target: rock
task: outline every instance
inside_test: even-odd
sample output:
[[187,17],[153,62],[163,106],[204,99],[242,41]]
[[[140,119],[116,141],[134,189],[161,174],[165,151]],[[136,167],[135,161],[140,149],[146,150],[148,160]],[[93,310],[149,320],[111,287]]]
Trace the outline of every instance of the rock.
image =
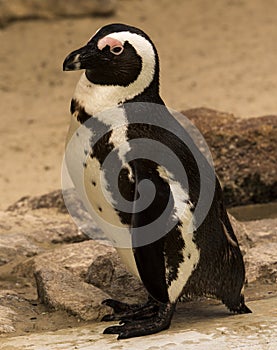
[[11,309],[9,307],[3,306],[0,305],[0,334],[4,333],[8,333],[15,332],[14,321],[16,317],[16,313]]
[[0,234],[0,266],[6,264],[10,262],[17,256],[17,258],[21,256],[30,257],[38,254],[41,250],[39,247],[30,242],[31,241],[22,234],[18,233],[13,233],[9,234]]
[[112,311],[106,306],[101,304],[104,299],[109,298],[109,295],[97,288],[82,281],[82,280],[65,269],[61,268],[58,264],[52,263],[36,269],[35,274],[37,285],[38,295],[41,302],[56,310],[64,310],[86,321],[93,320],[100,320],[105,315]]
[[67,213],[67,211],[64,203],[63,194],[61,190],[56,190],[51,192],[44,195],[36,196],[25,196],[21,198],[13,204],[8,207],[7,211],[20,213],[23,214],[27,212],[32,210],[49,208],[53,209],[56,208],[58,212]]
[[141,303],[147,301],[147,293],[143,285],[139,279],[129,273],[121,262],[115,251],[98,257],[90,266],[87,273],[86,281],[103,290],[114,298],[127,303]]
[[92,240],[85,241],[85,242],[70,244],[67,245],[42,254],[34,259],[35,271],[43,266],[51,264],[52,262],[56,264],[62,269],[64,269],[81,278],[85,278],[88,268],[92,262],[100,256],[112,252],[114,252],[114,248],[110,246],[102,244]]
[[76,7],[76,1],[72,0],[49,0],[45,1],[37,0],[0,0],[0,26],[4,26],[11,21],[23,19],[51,19],[59,17],[76,17],[92,15],[100,15],[105,16],[113,14],[116,8],[116,0],[79,0]]
[[[193,122],[203,135],[209,145],[213,158],[215,168],[221,182],[223,189],[225,201],[228,206],[240,205],[254,203],[264,203],[276,200],[277,196],[277,171],[276,164],[277,142],[277,116],[267,116],[256,118],[243,119],[237,118],[233,115],[204,108],[186,110],[183,114]],[[185,120],[178,118],[179,122],[185,126]]]
[[[48,308],[56,310],[64,310],[84,320],[99,320],[103,315],[111,313],[109,307],[100,304],[103,299],[111,297],[131,303],[140,303],[146,300],[147,294],[140,281],[129,273],[121,263],[114,248],[94,240],[86,240],[78,242],[79,231],[68,215],[61,212],[61,197],[57,191],[41,197],[30,197],[18,202],[7,211],[0,213],[0,243],[1,257],[8,256],[2,261],[6,262],[10,259],[15,259],[10,266],[2,265],[0,271],[3,281],[0,280],[0,288],[9,290],[15,288],[18,294],[27,292],[33,299],[36,284],[39,298]],[[276,277],[277,219],[265,220],[242,223],[229,216],[242,250],[246,264],[246,274],[249,283],[276,284]],[[9,298],[9,303],[1,305],[16,310],[18,306],[14,300]],[[77,215],[83,216],[83,207],[77,202]],[[75,203],[72,193],[68,193],[69,203]],[[72,240],[78,241],[75,243],[67,243]],[[3,322],[6,326],[13,324]]]
[[84,277],[91,262],[101,255],[113,251],[112,247],[106,246],[93,241],[86,241],[86,242],[71,244],[40,255],[34,259],[29,267],[34,271],[37,287],[39,299],[48,306],[57,310],[65,310],[79,317],[84,320],[99,320],[106,314],[111,312],[109,308],[101,304],[102,301],[110,296],[96,287],[88,284],[84,282]]
[[246,229],[252,237],[253,245],[246,255],[244,259],[245,259],[248,283],[251,283],[259,281],[268,284],[276,284],[277,280],[277,261],[276,257],[277,247],[277,219],[266,219],[262,220],[245,222]]
[[[50,225],[49,231],[58,233],[58,237],[52,239],[53,243],[70,242],[83,241],[89,237],[95,239],[101,239],[105,238],[102,232],[96,225],[80,200],[75,189],[71,188],[63,191],[59,190],[53,191],[47,194],[39,196],[24,196],[15,203],[7,208],[7,212],[15,212],[20,214],[24,214],[32,212],[38,212],[45,209],[50,209],[55,212],[55,217],[59,214],[66,214],[69,212],[73,221],[66,220],[71,227],[59,230],[53,230]],[[72,236],[72,226],[77,234]],[[48,212],[44,210],[44,214],[48,214]],[[61,236],[60,231],[64,232]],[[79,230],[77,230],[76,225],[78,226]],[[73,225],[74,221],[75,225]]]
[[277,218],[273,218],[269,219],[266,219],[249,221],[243,223],[248,232],[249,235],[251,235],[252,240],[254,244],[258,244],[260,241],[264,241],[269,243],[276,242],[277,242]]
[[61,215],[50,210],[46,213],[39,212],[35,213],[31,210],[21,213],[20,210],[15,212],[8,211],[4,212],[0,212],[0,266],[8,263],[20,257],[30,257],[42,252],[54,244],[61,243],[80,242],[88,239],[88,237],[79,230],[69,216]]

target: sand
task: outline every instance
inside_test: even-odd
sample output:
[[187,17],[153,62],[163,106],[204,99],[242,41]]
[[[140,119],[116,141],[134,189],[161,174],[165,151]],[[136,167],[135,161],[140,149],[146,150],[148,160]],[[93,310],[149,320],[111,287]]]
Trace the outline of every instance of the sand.
[[117,14],[107,18],[95,18],[63,19],[48,21],[44,20],[30,20],[15,22],[0,31],[1,50],[2,56],[0,63],[0,84],[1,96],[0,151],[1,157],[0,178],[1,210],[22,196],[41,194],[60,187],[60,170],[69,119],[69,103],[80,72],[62,72],[62,63],[65,56],[71,51],[83,45],[98,28],[107,23],[122,22],[138,26],[149,34],[155,43],[159,52],[161,63],[161,93],[168,106],[177,110],[203,106],[233,113],[242,117],[276,114],[277,108],[276,98],[277,94],[277,23],[276,18],[277,0],[228,0],[216,0],[212,2],[204,0],[184,1],[179,0],[173,1],[119,0]]

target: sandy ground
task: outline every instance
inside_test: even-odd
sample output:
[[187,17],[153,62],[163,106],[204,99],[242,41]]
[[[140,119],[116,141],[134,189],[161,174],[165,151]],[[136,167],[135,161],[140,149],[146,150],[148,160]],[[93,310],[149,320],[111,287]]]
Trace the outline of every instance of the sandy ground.
[[41,333],[30,333],[26,335],[0,339],[0,349],[7,350],[23,349],[28,350],[71,350],[75,349],[90,350],[106,349],[129,350],[156,350],[160,349],[167,350],[219,350],[223,349],[232,350],[275,350],[277,343],[277,313],[273,306],[276,301],[276,297],[253,301],[248,303],[254,313],[250,315],[229,315],[222,305],[214,302],[206,303],[188,303],[184,305],[179,305],[174,315],[170,329],[153,335],[117,341],[115,335],[102,335],[103,330],[107,324],[99,323],[90,323],[56,331],[45,331]]
[[277,0],[216,0],[212,2],[204,0],[185,1],[181,0],[172,1],[168,0],[153,1],[141,0],[119,0],[117,14],[108,18],[90,18],[47,21],[27,21],[14,23],[0,31],[1,52],[0,69],[1,109],[0,135],[1,139],[0,148],[1,159],[0,176],[1,209],[22,196],[30,194],[40,194],[60,187],[60,169],[69,118],[68,106],[80,72],[63,73],[61,67],[64,58],[70,51],[81,46],[102,25],[113,22],[123,22],[138,26],[146,31],[156,44],[160,55],[162,95],[169,106],[177,110],[203,106],[234,113],[243,117],[276,114],[277,108],[276,98],[277,94],[277,23],[276,18]]

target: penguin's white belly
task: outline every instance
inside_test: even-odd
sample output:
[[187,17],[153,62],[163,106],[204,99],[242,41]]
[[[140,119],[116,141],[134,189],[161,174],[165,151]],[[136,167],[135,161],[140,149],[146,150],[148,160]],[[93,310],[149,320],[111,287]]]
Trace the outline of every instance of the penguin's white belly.
[[[136,265],[133,252],[131,248],[123,248],[132,244],[131,241],[130,231],[128,225],[123,225],[118,215],[113,206],[113,199],[111,194],[108,190],[108,184],[105,183],[105,176],[101,175],[100,164],[95,157],[94,159],[89,158],[84,173],[84,182],[86,190],[86,193],[91,204],[98,217],[97,220],[101,228],[112,242],[114,244],[119,256],[128,269],[130,273],[139,277],[139,274]],[[102,178],[102,184],[100,183]],[[125,230],[121,230],[122,227]]]
[[131,245],[131,240],[130,229],[128,225],[122,223],[118,214],[114,207],[116,204],[112,196],[108,189],[108,185],[105,180],[105,175],[102,170],[99,161],[95,158],[90,157],[91,149],[89,140],[93,134],[89,129],[77,122],[76,118],[72,116],[70,128],[68,133],[65,157],[67,169],[75,187],[87,211],[102,230],[115,247],[122,261],[131,273],[139,277]]

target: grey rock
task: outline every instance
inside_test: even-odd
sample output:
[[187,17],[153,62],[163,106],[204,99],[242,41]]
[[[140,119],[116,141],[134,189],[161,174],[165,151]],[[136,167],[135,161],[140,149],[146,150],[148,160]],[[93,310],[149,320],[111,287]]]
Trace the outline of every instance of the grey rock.
[[115,252],[112,252],[98,257],[90,266],[87,273],[86,281],[101,289],[110,295],[115,299],[119,299],[121,301],[129,303],[141,303],[147,301],[147,293],[143,285],[139,279],[128,272],[125,267],[121,262],[119,258]]
[[86,321],[93,320],[99,320],[106,314],[110,313],[110,309],[106,306],[101,304],[104,299],[109,298],[109,295],[97,288],[82,281],[82,280],[65,269],[61,268],[58,264],[50,263],[48,265],[39,267],[41,268],[36,268],[35,275],[39,299],[48,306],[56,310],[64,310]]
[[58,310],[65,310],[75,315],[84,320],[100,320],[105,314],[110,313],[110,309],[100,303],[111,296],[96,287],[84,282],[84,277],[88,268],[92,261],[102,254],[113,251],[112,247],[106,246],[93,241],[86,241],[86,242],[71,244],[40,255],[33,260],[29,267],[34,271],[37,287],[39,299],[49,307]]
[[30,257],[49,249],[53,244],[64,243],[79,242],[89,239],[86,235],[79,230],[69,216],[59,214],[51,210],[37,211],[28,209],[29,211],[25,210],[24,213],[19,210],[12,211],[0,212],[0,266],[8,263],[20,257]]
[[20,233],[13,233],[9,234],[0,234],[0,266],[6,264],[10,262],[17,256],[17,257],[21,256],[30,257],[38,254],[42,250],[34,244],[26,237]]
[[246,255],[245,259],[247,274],[248,283],[251,283],[259,281],[263,283],[270,284],[276,284],[277,280],[277,219],[266,219],[262,220],[246,222],[245,223],[246,230],[251,234],[253,245]]
[[112,14],[116,9],[116,0],[78,0],[78,6],[76,6],[76,1],[72,0],[49,0],[45,1],[37,0],[0,0],[0,25],[4,26],[11,21],[23,19],[51,19],[59,17],[76,17],[92,15],[101,15],[106,16]]
[[51,251],[41,254],[33,260],[35,265],[35,271],[41,267],[52,263],[52,262],[58,265],[62,269],[64,269],[70,272],[76,276],[83,278],[86,276],[87,270],[91,263],[100,256],[112,252],[114,252],[114,248],[110,246],[101,244],[92,240],[83,242],[65,245]]

